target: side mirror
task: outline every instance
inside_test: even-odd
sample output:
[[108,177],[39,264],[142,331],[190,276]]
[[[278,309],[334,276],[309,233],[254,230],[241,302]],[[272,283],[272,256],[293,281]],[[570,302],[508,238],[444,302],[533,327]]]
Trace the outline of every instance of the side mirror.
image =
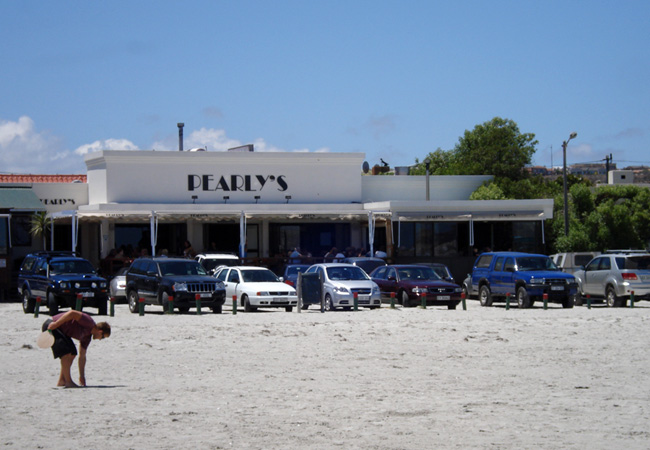
[[388,276],[387,279],[389,281],[396,281],[396,277],[394,276]]
[[284,282],[284,280],[285,282],[284,277],[279,277],[279,281],[282,282]]

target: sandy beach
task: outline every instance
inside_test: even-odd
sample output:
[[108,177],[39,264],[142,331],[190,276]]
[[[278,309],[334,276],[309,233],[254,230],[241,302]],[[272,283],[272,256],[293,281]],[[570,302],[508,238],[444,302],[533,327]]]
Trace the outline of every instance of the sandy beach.
[[[642,449],[650,447],[650,303],[642,302],[631,308],[578,307],[564,311],[558,304],[526,310],[480,307],[476,301],[468,301],[467,310],[382,308],[374,311],[320,313],[316,310],[289,313],[277,309],[244,314],[165,315],[156,307],[148,307],[145,317],[129,313],[126,305],[116,305],[115,317],[94,316],[113,325],[111,338],[90,344],[86,369],[88,388],[72,389],[55,388],[60,364],[49,351],[35,346],[41,324],[49,317],[23,314],[20,303],[0,303],[1,386],[0,390],[1,430],[0,446],[7,449],[443,449],[489,448],[494,449],[544,448],[549,449]],[[72,377],[79,376],[75,360]]]

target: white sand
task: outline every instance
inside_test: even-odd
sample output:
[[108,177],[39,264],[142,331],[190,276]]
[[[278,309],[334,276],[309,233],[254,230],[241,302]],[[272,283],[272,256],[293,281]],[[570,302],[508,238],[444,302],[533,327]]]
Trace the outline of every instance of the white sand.
[[[524,311],[480,307],[476,301],[468,301],[468,311],[439,308],[325,313],[314,311],[287,313],[281,310],[248,314],[162,315],[159,308],[149,307],[146,317],[130,314],[126,305],[117,305],[116,316],[108,319],[114,329],[111,338],[90,344],[86,369],[88,389],[55,389],[59,368],[50,351],[37,348],[35,342],[46,315],[37,318],[23,314],[19,303],[0,303],[1,388],[0,393],[0,447],[8,449],[454,449],[478,448],[625,449],[650,448],[650,303],[641,301],[635,309],[577,308],[565,311],[556,305]],[[78,374],[75,360],[73,376]]]

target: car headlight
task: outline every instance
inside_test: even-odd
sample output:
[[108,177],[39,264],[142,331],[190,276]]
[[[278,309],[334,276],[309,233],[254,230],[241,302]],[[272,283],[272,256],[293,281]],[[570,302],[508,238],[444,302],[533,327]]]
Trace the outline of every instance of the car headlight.
[[107,282],[100,282],[100,288],[106,288],[107,286]]
[[412,287],[412,292],[419,295],[420,294],[426,292],[426,289],[418,287],[414,287],[413,289]]
[[58,285],[63,289],[68,289],[70,286],[71,285],[67,282],[62,282]]
[[256,293],[257,296],[268,296],[270,295],[269,292],[265,291],[261,291]]
[[333,286],[333,291],[339,293],[346,294],[351,292],[345,287],[341,286],[335,286],[334,288]]
[[173,286],[174,291],[186,291],[188,290],[186,282],[175,282]]
[[460,293],[464,290],[460,287],[458,287],[454,289],[454,292],[456,293]]
[[97,284],[96,282],[92,282],[91,284],[91,288],[95,289],[97,288]]
[[81,286],[81,284],[79,283],[75,283],[74,287],[77,289],[79,289]]
[[372,294],[376,294],[376,295],[380,294],[380,290],[378,286],[376,285],[374,286],[373,286],[372,290]]

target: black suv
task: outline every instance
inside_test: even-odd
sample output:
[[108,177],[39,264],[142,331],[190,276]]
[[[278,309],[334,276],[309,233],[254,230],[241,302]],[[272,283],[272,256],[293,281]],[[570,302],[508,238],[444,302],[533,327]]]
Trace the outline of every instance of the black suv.
[[164,313],[169,310],[170,297],[173,297],[173,304],[181,312],[187,312],[191,307],[196,306],[196,295],[199,295],[201,307],[210,307],[214,313],[221,313],[225,298],[225,288],[223,283],[208,274],[201,264],[194,260],[160,257],[158,258],[140,258],[134,261],[126,274],[126,293],[131,313],[139,312],[139,298],[143,299],[145,304],[162,305]]
[[98,276],[93,266],[88,260],[76,256],[71,252],[37,252],[26,256],[21,266],[18,276],[18,291],[22,298],[23,309],[25,313],[34,313],[36,301],[39,296],[42,302],[47,304],[51,315],[57,314],[60,307],[76,308],[77,298],[81,294],[82,304],[82,309],[88,306],[97,308],[99,315],[106,315],[108,299],[108,284],[106,280]]

